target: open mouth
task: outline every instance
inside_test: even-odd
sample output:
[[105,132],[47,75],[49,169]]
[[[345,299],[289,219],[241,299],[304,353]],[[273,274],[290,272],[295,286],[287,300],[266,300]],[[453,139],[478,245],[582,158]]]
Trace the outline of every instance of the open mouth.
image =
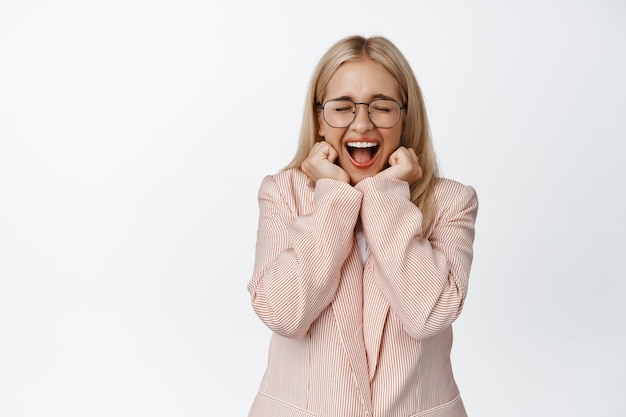
[[359,142],[346,142],[346,148],[351,159],[356,166],[366,166],[373,162],[380,147],[378,143],[361,141]]

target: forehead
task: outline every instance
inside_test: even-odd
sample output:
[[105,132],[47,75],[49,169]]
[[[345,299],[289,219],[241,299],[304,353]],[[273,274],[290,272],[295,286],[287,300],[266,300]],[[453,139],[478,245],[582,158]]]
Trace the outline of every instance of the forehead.
[[356,100],[368,100],[376,96],[386,96],[400,100],[400,89],[399,84],[395,77],[380,64],[374,61],[366,59],[343,63],[335,72],[332,76],[326,88],[326,97],[330,99],[340,97],[347,97]]

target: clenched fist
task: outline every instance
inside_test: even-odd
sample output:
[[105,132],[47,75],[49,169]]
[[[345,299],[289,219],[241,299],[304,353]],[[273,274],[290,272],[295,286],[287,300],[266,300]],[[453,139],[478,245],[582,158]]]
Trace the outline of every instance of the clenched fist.
[[376,175],[390,177],[406,181],[411,185],[423,177],[423,172],[419,162],[419,159],[413,148],[406,148],[402,145],[390,155],[388,162],[390,166]]
[[303,162],[300,168],[314,181],[324,178],[331,178],[350,183],[350,177],[342,168],[334,163],[338,156],[337,152],[327,141],[321,141],[316,143],[315,143],[308,156]]

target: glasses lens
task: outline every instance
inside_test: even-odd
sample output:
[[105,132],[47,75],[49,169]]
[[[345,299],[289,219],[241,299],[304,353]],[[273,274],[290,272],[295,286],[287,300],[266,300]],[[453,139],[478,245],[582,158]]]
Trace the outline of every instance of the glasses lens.
[[330,100],[324,104],[323,115],[325,120],[330,126],[338,128],[347,127],[353,121],[355,114],[355,106],[353,102],[348,100]]
[[374,125],[380,128],[389,128],[394,126],[400,119],[400,111],[401,113],[400,105],[396,102],[392,100],[376,100],[370,103],[369,108],[370,117]]

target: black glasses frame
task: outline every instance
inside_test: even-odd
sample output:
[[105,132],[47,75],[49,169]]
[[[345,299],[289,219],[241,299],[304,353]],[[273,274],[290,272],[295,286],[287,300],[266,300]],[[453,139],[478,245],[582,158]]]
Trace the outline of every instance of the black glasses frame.
[[[393,99],[387,98],[379,98],[372,101],[368,103],[364,102],[354,102],[350,100],[346,99],[334,99],[328,100],[322,104],[318,103],[318,105],[322,111],[323,118],[328,125],[334,128],[345,128],[349,126],[355,119],[358,111],[358,105],[366,105],[368,114],[370,121],[376,128],[383,129],[389,129],[394,127],[400,121],[401,117],[401,111],[406,109],[408,107],[406,105],[402,105],[397,101]],[[385,127],[378,126],[371,118],[370,105],[375,101],[392,101],[396,103],[399,107],[400,112],[397,121],[393,125]],[[354,106],[353,114],[352,118],[348,124],[344,126],[335,126],[328,122],[326,118],[326,114],[324,110],[327,104],[331,102],[335,102],[340,101],[352,102]]]

